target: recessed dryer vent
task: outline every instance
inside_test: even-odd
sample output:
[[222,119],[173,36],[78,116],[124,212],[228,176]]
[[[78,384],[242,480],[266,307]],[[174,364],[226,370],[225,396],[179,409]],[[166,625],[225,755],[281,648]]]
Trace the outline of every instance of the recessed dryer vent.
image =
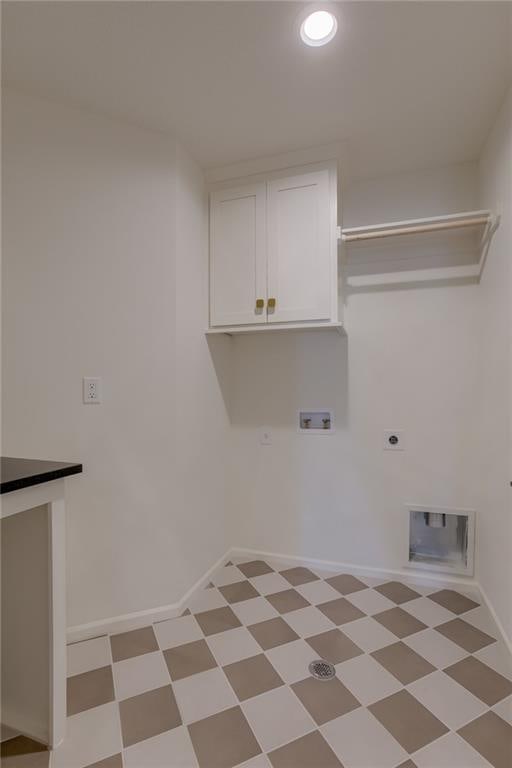
[[407,505],[409,532],[408,565],[413,568],[426,570],[448,572],[467,575],[473,575],[474,530],[475,512],[471,510],[448,509]]

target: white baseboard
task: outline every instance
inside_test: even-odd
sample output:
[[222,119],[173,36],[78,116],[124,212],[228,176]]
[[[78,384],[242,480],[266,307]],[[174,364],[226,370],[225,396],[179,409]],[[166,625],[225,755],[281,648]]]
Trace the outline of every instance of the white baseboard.
[[347,571],[364,576],[380,578],[401,578],[413,584],[452,587],[481,598],[495,622],[505,644],[512,655],[512,644],[488,596],[479,583],[474,578],[414,571],[406,568],[396,569],[384,569],[343,562],[325,560],[238,547],[232,547],[208,569],[202,577],[175,603],[79,625],[69,627],[67,631],[67,642],[72,643],[106,634],[120,632],[142,627],[151,623],[177,617],[184,611],[193,595],[207,585],[215,571],[227,561],[238,558],[257,559],[265,559],[284,566],[302,566],[325,571]]
[[512,639],[508,637],[504,627],[492,603],[482,586],[478,584],[480,595],[485,605],[489,611],[500,633],[502,639],[512,656]]
[[140,611],[108,618],[88,623],[67,627],[67,644],[73,643],[111,633],[121,632],[139,628],[155,622],[177,617],[184,611],[188,602],[195,592],[205,587],[209,582],[213,574],[225,561],[229,560],[231,549],[211,566],[189,590],[185,593],[181,599],[174,603]]
[[380,578],[399,577],[411,583],[430,585],[434,587],[441,585],[448,586],[453,585],[463,589],[469,594],[477,594],[479,590],[479,585],[473,578],[448,574],[440,574],[428,571],[416,571],[408,568],[394,569],[386,569],[360,565],[352,563],[309,558],[293,555],[235,547],[230,550],[228,554],[229,559],[245,557],[257,559],[267,559],[285,565],[299,565],[325,571],[339,571],[344,570],[364,576]]

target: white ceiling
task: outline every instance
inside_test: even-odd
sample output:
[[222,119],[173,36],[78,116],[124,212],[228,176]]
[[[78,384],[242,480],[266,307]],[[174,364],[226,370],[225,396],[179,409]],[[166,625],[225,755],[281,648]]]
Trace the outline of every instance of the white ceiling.
[[324,48],[308,48],[299,41],[296,24],[303,2],[3,2],[3,76],[6,81],[39,94],[120,117],[158,130],[173,130],[203,166],[208,167],[342,140],[349,149],[351,173],[358,177],[477,159],[511,77],[512,2],[364,2],[334,3],[340,26],[335,40]]

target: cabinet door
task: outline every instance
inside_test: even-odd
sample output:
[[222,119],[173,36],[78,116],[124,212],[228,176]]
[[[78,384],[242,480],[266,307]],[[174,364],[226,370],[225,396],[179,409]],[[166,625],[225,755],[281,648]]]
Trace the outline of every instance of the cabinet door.
[[210,325],[215,326],[224,326],[262,323],[266,322],[266,288],[267,273],[266,258],[266,188],[263,182],[233,189],[219,190],[212,192],[210,206]]
[[333,206],[330,191],[329,171],[327,169],[270,181],[268,185],[268,299],[275,299],[275,309],[269,308],[268,321],[272,323],[331,319],[333,314],[333,281],[335,277],[336,242],[332,224]]

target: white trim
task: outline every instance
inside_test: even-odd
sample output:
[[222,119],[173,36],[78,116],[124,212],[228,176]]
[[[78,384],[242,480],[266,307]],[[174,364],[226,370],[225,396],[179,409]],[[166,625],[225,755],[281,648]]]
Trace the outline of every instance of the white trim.
[[479,585],[473,578],[460,576],[461,577],[452,576],[448,578],[442,575],[431,572],[426,573],[414,572],[408,569],[396,569],[376,568],[368,566],[363,566],[352,563],[309,558],[301,556],[287,555],[280,553],[262,551],[235,547],[228,554],[229,559],[247,556],[253,558],[269,559],[283,564],[298,565],[328,571],[346,570],[363,576],[388,578],[399,576],[410,583],[431,584],[435,587],[439,585],[447,586],[454,585],[459,587],[464,586],[466,592],[474,594],[479,593]]
[[512,655],[512,638],[509,638],[501,621],[495,609],[486,592],[479,582],[477,582],[480,595],[485,605],[489,611],[500,633],[502,639],[511,655]]
[[171,604],[166,605],[122,615],[107,618],[79,625],[70,626],[67,630],[67,640],[68,644],[114,632],[120,632],[138,628],[154,622],[177,617],[182,613],[193,594],[208,584],[213,574],[225,561],[230,559],[230,549],[214,563],[184,595],[181,599]]

